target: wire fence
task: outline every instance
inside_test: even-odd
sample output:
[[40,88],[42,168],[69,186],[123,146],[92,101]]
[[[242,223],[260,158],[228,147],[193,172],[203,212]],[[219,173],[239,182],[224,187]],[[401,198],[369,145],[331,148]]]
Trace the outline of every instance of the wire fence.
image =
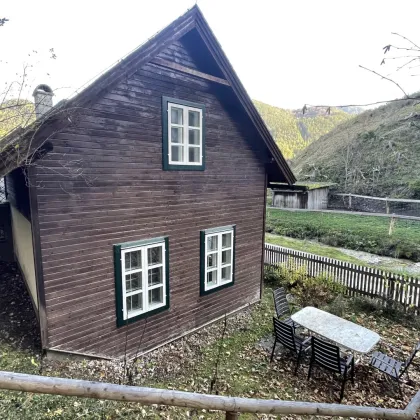
[[4,178],[0,178],[0,203],[2,203],[6,201],[6,194]]
[[402,199],[367,196],[352,194],[347,194],[342,193],[338,194],[330,194],[328,202],[328,208],[346,210],[400,215],[411,216],[420,216],[420,200],[408,199]]

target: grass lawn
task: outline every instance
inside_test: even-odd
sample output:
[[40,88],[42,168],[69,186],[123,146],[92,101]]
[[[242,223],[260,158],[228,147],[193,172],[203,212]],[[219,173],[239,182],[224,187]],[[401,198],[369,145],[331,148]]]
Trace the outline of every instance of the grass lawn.
[[321,242],[328,245],[369,252],[396,258],[404,258],[420,262],[420,221],[394,219],[391,235],[389,235],[391,218],[382,217],[314,212],[296,212],[269,208],[267,212],[266,232],[301,239],[316,239]]
[[[225,335],[223,339],[224,321],[220,321],[184,338],[141,357],[134,365],[128,364],[133,374],[132,383],[136,385],[208,393],[214,375],[216,360],[220,357],[217,379],[212,392],[221,395],[326,402],[336,402],[339,394],[339,382],[329,374],[317,369],[313,379],[306,381],[307,362],[300,369],[297,376],[293,374],[294,362],[290,355],[279,347],[275,363],[269,364],[270,344],[265,348],[260,345],[262,339],[271,339],[273,309],[271,288],[265,288],[261,302],[227,319]],[[223,419],[223,413],[191,410],[160,406],[146,407],[136,404],[6,391],[0,391],[0,419],[114,419],[187,419]],[[120,383],[127,383],[122,362],[94,360],[74,361],[69,360],[61,361],[41,360],[39,350],[25,347],[20,340],[16,340],[5,333],[3,325],[0,337],[0,370]],[[414,367],[410,375],[412,381],[404,385],[404,400],[399,400],[396,388],[378,373],[369,369],[367,359],[357,366],[355,384],[347,383],[344,403],[349,404],[404,408],[415,393],[420,381],[420,375]],[[406,354],[418,339],[419,331],[414,327],[384,318],[375,312],[366,312],[364,308],[355,309],[350,300],[346,299],[339,306],[347,318],[379,333],[385,341],[402,348]],[[275,417],[242,414],[241,419],[266,419]],[[13,320],[18,320],[19,314],[13,313]]]
[[348,255],[338,249],[308,240],[304,240],[282,236],[266,233],[265,237],[265,241],[268,243],[280,246],[314,254],[331,258],[344,261],[355,264],[362,265],[366,265],[362,260]]

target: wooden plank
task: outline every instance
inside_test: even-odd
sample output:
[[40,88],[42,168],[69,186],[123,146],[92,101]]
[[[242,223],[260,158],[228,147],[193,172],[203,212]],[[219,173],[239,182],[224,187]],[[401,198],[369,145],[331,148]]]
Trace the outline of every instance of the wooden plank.
[[229,82],[225,79],[210,75],[199,71],[168,60],[162,58],[156,57],[151,62],[162,66],[168,68],[182,72],[188,74],[201,78],[215,82],[223,85],[230,86]]
[[8,372],[0,372],[0,388],[10,390],[34,393],[49,394],[106,400],[136,402],[145,405],[164,405],[213,410],[218,410],[232,414],[237,412],[250,413],[285,414],[331,416],[366,418],[382,418],[407,420],[413,417],[418,409],[420,397],[420,390],[414,397],[405,410],[397,409],[389,409],[361,406],[321,403],[254,399],[211,395],[163,389],[127,386],[108,383],[32,375]]

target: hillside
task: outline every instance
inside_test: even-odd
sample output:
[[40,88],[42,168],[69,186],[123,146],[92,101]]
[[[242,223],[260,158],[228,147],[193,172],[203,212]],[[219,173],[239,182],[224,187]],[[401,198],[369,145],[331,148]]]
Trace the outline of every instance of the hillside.
[[353,117],[351,113],[358,112],[357,109],[350,109],[346,112],[336,109],[332,109],[330,115],[327,114],[326,109],[312,109],[303,116],[301,111],[296,111],[288,110],[272,106],[255,100],[254,103],[270,130],[276,142],[286,159],[292,159],[296,152],[302,150],[312,142],[328,132],[340,123]]
[[338,187],[341,191],[385,197],[420,198],[420,101],[406,100],[405,101],[393,102],[373,110],[368,110],[352,119],[341,124],[299,153],[292,162],[292,167],[299,180],[310,179],[316,181],[330,181],[338,183]]
[[34,109],[34,105],[32,102],[25,100],[11,99],[3,102],[0,106],[0,139],[14,129],[22,126],[24,127],[30,124],[34,120],[35,114]]

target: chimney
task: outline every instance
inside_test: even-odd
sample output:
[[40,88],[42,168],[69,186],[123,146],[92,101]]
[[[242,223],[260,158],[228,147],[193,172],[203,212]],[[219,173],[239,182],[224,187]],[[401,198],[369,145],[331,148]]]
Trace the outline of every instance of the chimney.
[[35,103],[35,107],[36,119],[39,119],[53,107],[52,97],[53,93],[52,89],[46,84],[41,84],[36,87],[33,93]]

